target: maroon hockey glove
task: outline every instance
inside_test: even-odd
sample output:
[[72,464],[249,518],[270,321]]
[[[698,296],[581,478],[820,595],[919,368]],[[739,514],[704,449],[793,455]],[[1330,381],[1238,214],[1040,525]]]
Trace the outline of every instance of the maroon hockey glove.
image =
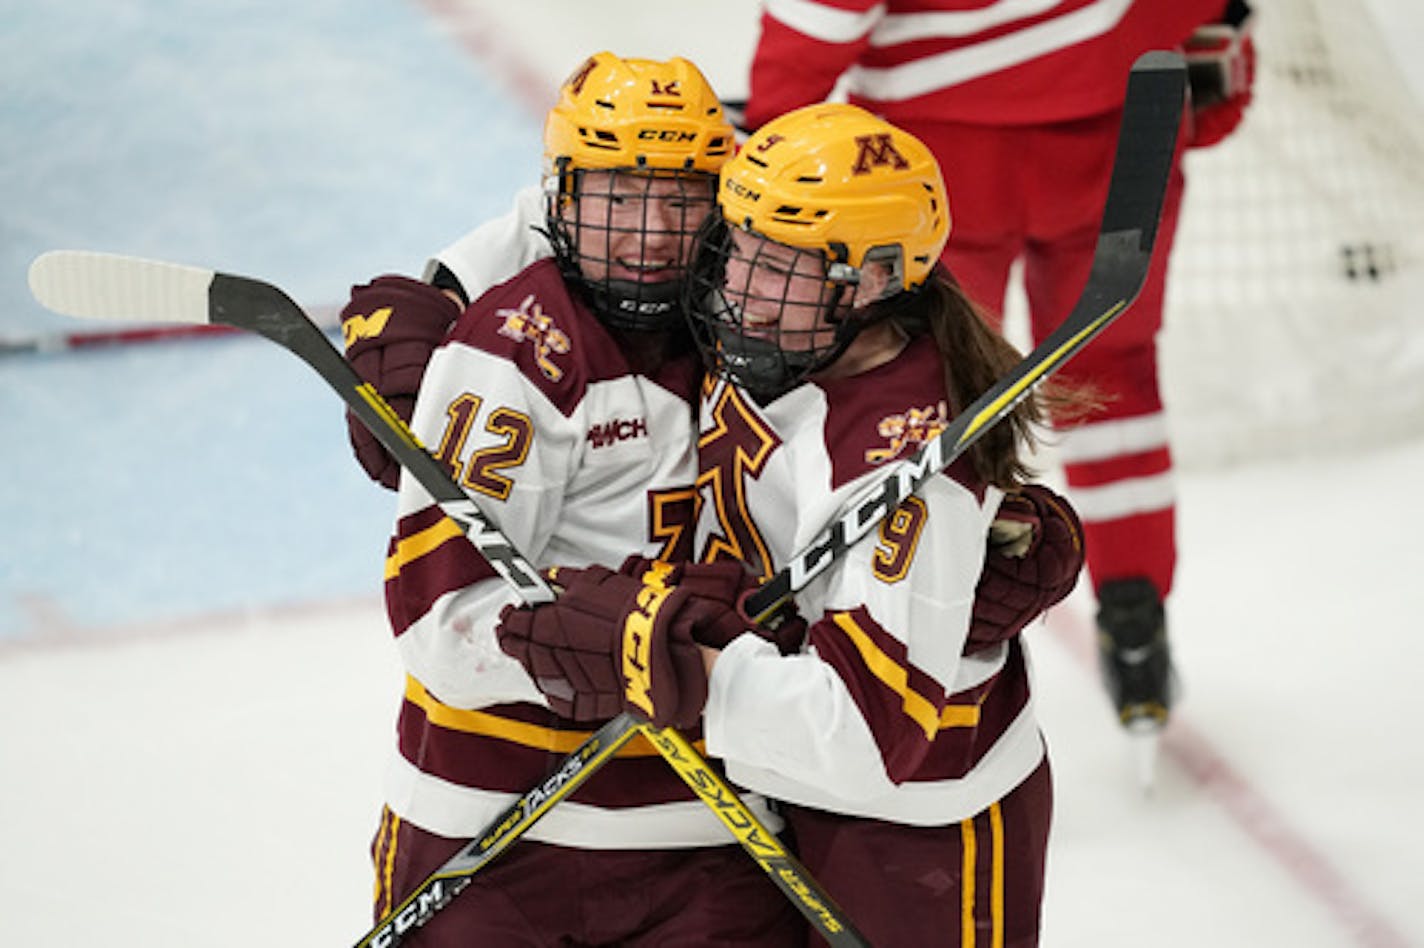
[[644,583],[641,579],[595,566],[584,569],[562,569],[550,577],[563,591],[555,602],[532,608],[505,608],[496,631],[502,649],[525,667],[556,713],[580,722],[603,721],[627,709],[659,726],[689,727],[698,722],[707,697],[707,675],[697,641],[724,635],[733,623],[741,624],[727,605],[678,587]]
[[792,606],[783,610],[774,628],[756,624],[744,611],[745,600],[759,585],[739,561],[721,560],[711,563],[667,563],[634,556],[627,559],[619,569],[624,574],[686,589],[694,595],[723,603],[733,610],[712,626],[698,631],[697,644],[720,650],[742,633],[749,631],[776,645],[783,656],[801,651],[808,625]]
[[[410,278],[392,275],[379,277],[368,284],[353,286],[351,298],[340,313],[347,357],[360,378],[373,385],[405,423],[409,423],[427,362],[460,314],[460,306],[439,289]],[[347,419],[350,440],[359,463],[372,479],[393,490],[398,484],[400,466],[358,418],[348,410]]]
[[1192,107],[1192,121],[1189,145],[1196,148],[1213,146],[1226,138],[1240,123],[1252,99],[1256,57],[1255,48],[1249,30],[1249,18],[1239,24],[1217,23],[1202,26],[1188,39],[1184,50],[1189,72]]
[[1065,499],[1040,485],[1028,485],[1004,498],[990,532],[989,547],[973,605],[968,649],[985,646],[1013,637],[1042,612],[1063,599],[1075,587],[1084,559],[1081,523]]

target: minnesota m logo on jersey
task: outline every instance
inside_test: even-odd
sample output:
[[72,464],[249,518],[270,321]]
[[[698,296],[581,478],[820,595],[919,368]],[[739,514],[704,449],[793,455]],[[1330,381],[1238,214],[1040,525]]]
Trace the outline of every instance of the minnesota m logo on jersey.
[[497,309],[495,315],[505,320],[498,333],[514,340],[531,342],[534,346],[536,362],[545,377],[554,382],[560,381],[565,372],[553,360],[551,356],[570,352],[570,341],[568,336],[556,326],[552,318],[544,313],[534,295],[530,294],[515,309],[503,308]]
[[897,457],[908,449],[912,450],[942,432],[948,426],[947,405],[942,400],[938,405],[920,409],[912,407],[906,413],[888,416],[880,420],[877,426],[878,433],[890,441],[887,447],[868,450],[865,455],[866,461],[877,464]]

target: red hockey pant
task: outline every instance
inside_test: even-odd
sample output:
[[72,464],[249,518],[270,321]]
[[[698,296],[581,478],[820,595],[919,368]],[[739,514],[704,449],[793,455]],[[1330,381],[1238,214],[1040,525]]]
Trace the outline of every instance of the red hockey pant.
[[[1021,258],[1034,340],[1042,340],[1067,315],[1086,283],[1115,152],[1120,113],[1045,126],[1002,127],[906,121],[905,127],[926,142],[942,163],[950,200],[952,227],[943,258],[970,295],[996,314],[1002,311],[1011,264]],[[1179,159],[1175,165],[1147,282],[1132,309],[1077,355],[1060,375],[1067,381],[1087,382],[1106,406],[1060,439],[1069,493],[1085,525],[1088,568],[1096,589],[1106,580],[1135,576],[1149,577],[1164,596],[1170,591],[1175,561],[1175,498],[1165,419],[1159,390],[1156,337],[1162,321],[1166,268],[1183,188]]]

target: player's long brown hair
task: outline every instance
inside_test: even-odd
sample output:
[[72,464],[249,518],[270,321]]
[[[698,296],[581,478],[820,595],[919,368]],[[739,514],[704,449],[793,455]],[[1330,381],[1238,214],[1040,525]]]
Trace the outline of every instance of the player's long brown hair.
[[[969,299],[947,268],[937,266],[922,289],[899,301],[889,319],[911,335],[930,333],[942,357],[951,417],[957,415],[1022,360],[1022,354],[993,327],[981,309]],[[1035,476],[1024,455],[1039,442],[1050,411],[1061,422],[1074,420],[1091,410],[1096,401],[1087,389],[1071,389],[1051,380],[1028,394],[1003,421],[989,429],[967,452],[974,469],[984,482],[1005,490],[1011,490]]]

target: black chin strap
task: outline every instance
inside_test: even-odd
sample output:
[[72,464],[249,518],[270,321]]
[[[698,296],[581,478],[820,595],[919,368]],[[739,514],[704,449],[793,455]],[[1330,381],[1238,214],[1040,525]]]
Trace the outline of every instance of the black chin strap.
[[677,281],[648,283],[626,280],[591,280],[583,277],[582,283],[587,287],[596,313],[606,324],[621,329],[637,331],[665,331],[681,321],[679,305],[683,285]]

